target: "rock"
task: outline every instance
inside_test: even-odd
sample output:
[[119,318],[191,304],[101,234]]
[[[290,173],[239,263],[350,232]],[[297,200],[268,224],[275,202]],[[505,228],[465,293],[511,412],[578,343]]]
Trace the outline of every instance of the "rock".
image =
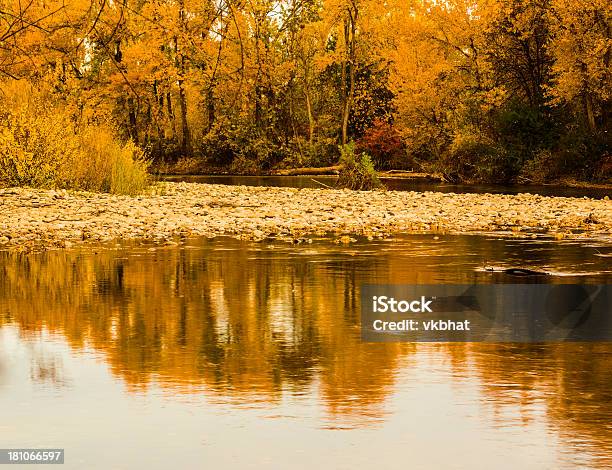
[[530,195],[470,194],[453,194],[388,191],[384,193],[310,189],[293,190],[289,188],[243,187],[186,183],[162,183],[146,195],[133,197],[70,191],[42,191],[24,188],[1,191],[0,231],[15,236],[15,240],[0,238],[0,243],[22,246],[26,243],[54,246],[63,240],[95,240],[148,238],[162,243],[174,236],[181,239],[196,236],[212,237],[225,234],[250,240],[261,240],[272,235],[303,243],[312,235],[327,237],[335,235],[337,243],[347,244],[357,241],[352,236],[361,235],[369,239],[383,238],[391,234],[426,232],[437,234],[452,232],[512,231],[516,237],[529,237],[537,233],[553,232],[558,239],[584,237],[580,232],[604,234],[612,234],[612,206],[607,199],[550,198]]

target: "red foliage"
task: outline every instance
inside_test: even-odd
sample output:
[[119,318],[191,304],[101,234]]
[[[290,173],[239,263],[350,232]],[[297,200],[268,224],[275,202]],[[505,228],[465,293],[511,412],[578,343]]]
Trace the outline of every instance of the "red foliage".
[[356,143],[358,152],[364,152],[370,155],[377,169],[407,169],[411,167],[411,162],[405,151],[404,145],[398,132],[392,125],[382,121],[375,121],[373,124]]

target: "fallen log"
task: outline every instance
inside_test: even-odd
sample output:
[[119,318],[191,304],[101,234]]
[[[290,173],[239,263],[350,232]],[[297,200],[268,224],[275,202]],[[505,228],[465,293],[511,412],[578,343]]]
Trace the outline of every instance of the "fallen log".
[[341,165],[335,165],[337,166],[323,167],[311,167],[297,168],[277,170],[272,171],[270,175],[279,176],[291,176],[314,175],[333,175],[337,174],[344,167]]
[[[276,176],[302,176],[325,175],[337,175],[342,169],[344,165],[334,165],[336,166],[322,167],[308,167],[274,170],[270,172],[271,175]],[[447,182],[446,178],[440,174],[435,174],[420,172],[416,172],[401,170],[392,170],[384,172],[379,172],[379,177],[383,178],[406,179],[422,179],[432,181]]]
[[436,174],[421,172],[417,172],[402,170],[391,170],[379,173],[379,177],[383,178],[404,179],[423,179],[433,181],[444,182],[448,182],[448,179],[444,175],[440,174]]

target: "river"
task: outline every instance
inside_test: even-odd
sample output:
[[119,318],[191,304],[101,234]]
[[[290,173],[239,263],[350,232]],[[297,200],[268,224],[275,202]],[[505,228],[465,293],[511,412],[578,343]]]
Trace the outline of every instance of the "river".
[[[510,194],[528,193],[546,196],[604,198],[605,196],[612,197],[612,190],[608,187],[572,187],[565,185],[516,184],[512,185],[486,184],[465,184],[445,183],[423,179],[383,177],[383,175],[380,179],[388,190],[407,191],[430,191],[447,193]],[[337,176],[252,176],[220,175],[216,176],[204,175],[163,175],[159,178],[165,181],[202,183],[213,184],[277,187],[309,188],[336,187]]]
[[225,238],[191,239],[181,246],[158,246],[141,242],[97,245],[39,253],[0,252],[0,440],[3,448],[66,448],[65,469],[323,468],[514,469],[612,468],[612,343],[502,344],[464,343],[363,343],[359,331],[359,290],[364,283],[516,283],[512,276],[483,269],[484,265],[500,267],[527,266],[552,272],[544,281],[556,283],[611,283],[612,246],[595,242],[511,239],[497,236],[412,235],[342,246],[320,239],[296,246],[280,241],[256,243]]

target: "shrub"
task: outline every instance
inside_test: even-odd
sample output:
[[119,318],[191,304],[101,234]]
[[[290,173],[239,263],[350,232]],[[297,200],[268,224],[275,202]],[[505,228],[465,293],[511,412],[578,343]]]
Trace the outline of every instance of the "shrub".
[[338,160],[339,154],[337,140],[335,137],[318,136],[312,143],[307,142],[304,148],[308,159],[306,166],[313,167],[322,167],[334,165]]
[[194,157],[182,157],[177,160],[176,163],[161,161],[154,162],[150,170],[156,175],[170,174],[177,175],[192,175],[205,173],[208,169],[208,167],[202,158]]
[[227,166],[231,165],[238,152],[244,140],[243,134],[238,127],[225,122],[217,122],[209,132],[205,134],[199,144],[199,150],[208,163],[217,166]]
[[485,182],[506,183],[512,181],[518,170],[518,163],[512,155],[499,145],[484,137],[469,133],[463,134],[459,133],[455,138],[450,148],[442,158],[440,169],[450,180],[468,182]]
[[385,170],[396,169],[411,169],[415,166],[414,162],[407,154],[404,145],[400,136],[396,129],[391,125],[382,121],[375,121],[372,127],[366,130],[362,138],[357,141],[357,151],[364,152],[371,156],[376,168]]
[[511,101],[498,110],[494,118],[494,124],[496,139],[499,144],[524,160],[531,159],[541,148],[550,148],[558,138],[559,130],[555,124],[561,119],[553,119],[550,113],[517,101]]
[[596,171],[594,175],[594,179],[604,182],[612,182],[612,155],[608,154],[601,159],[599,166]]
[[245,141],[241,147],[237,155],[240,160],[247,161],[254,170],[250,173],[268,170],[282,160],[285,149],[282,145],[273,142],[264,136],[255,134],[255,136]]
[[261,172],[261,167],[258,162],[241,155],[234,159],[232,163],[229,168],[230,174],[245,175],[256,175]]
[[[118,194],[135,194],[147,187],[151,180],[148,171],[149,165],[145,158],[143,151],[131,141],[123,143],[119,142],[110,128],[104,126],[100,127],[89,127],[79,136],[86,158],[78,160],[73,171],[74,179],[73,187],[93,191],[100,191]],[[71,175],[67,175],[67,181]]]
[[52,187],[62,171],[71,167],[71,163],[77,161],[81,155],[80,142],[73,132],[71,123],[63,115],[52,116],[37,102],[16,94],[12,96],[20,100],[4,100],[0,116],[0,179],[5,185],[16,186],[27,185],[37,187]]
[[200,143],[200,152],[205,158],[207,163],[215,166],[228,167],[232,173],[243,174],[257,174],[268,169],[282,160],[287,150],[283,146],[269,139],[249,123],[243,123],[239,125],[218,123],[209,133],[204,136]]
[[148,165],[141,150],[131,142],[120,142],[109,125],[87,125],[76,128],[65,106],[53,103],[49,97],[29,86],[10,84],[3,86],[0,115],[0,184],[11,186],[28,186],[44,188],[66,188],[129,194],[133,194],[145,188],[149,184]]
[[592,132],[579,126],[573,126],[568,128],[560,138],[556,145],[557,151],[562,157],[564,167],[562,172],[575,176],[589,180],[593,179],[605,181],[605,177],[602,173],[602,164],[605,174],[605,159],[609,156],[610,140],[607,131]]
[[526,162],[520,172],[519,178],[523,182],[528,182],[542,184],[559,177],[562,173],[565,165],[563,160],[559,153],[554,153],[547,149],[542,149],[536,153],[534,157]]
[[355,152],[355,144],[352,142],[348,144],[340,147],[340,164],[343,166],[339,173],[338,184],[339,187],[347,188],[357,190],[369,190],[384,187],[379,179],[373,163],[369,155]]
[[605,154],[596,158],[577,153],[577,149],[552,150],[544,149],[536,153],[535,157],[525,163],[519,175],[520,182],[545,183],[562,181],[568,177],[574,178],[577,176],[586,180],[608,183],[612,178],[612,157]]
[[339,155],[337,142],[337,138],[319,137],[311,142],[302,137],[295,137],[290,139],[287,145],[283,145],[278,151],[282,151],[282,160],[278,163],[274,165],[274,169],[281,169],[307,167],[312,168],[332,166],[338,162]]

